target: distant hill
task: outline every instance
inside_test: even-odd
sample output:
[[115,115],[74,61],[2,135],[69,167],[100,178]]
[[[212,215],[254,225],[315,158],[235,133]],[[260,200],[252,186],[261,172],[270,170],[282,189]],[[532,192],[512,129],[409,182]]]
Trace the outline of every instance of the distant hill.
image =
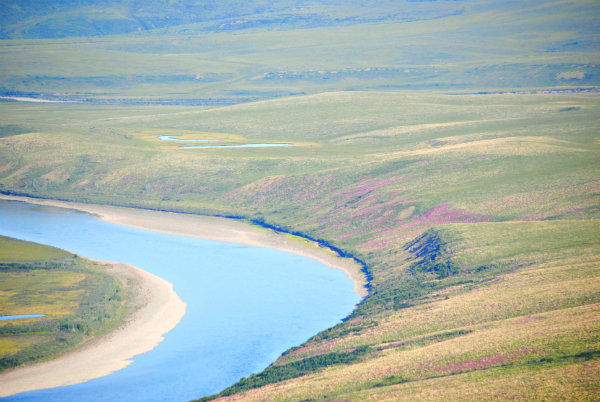
[[[371,292],[349,319],[284,354],[269,367],[204,400],[285,401],[447,401],[597,401],[600,388],[600,201],[600,0],[348,0],[98,1],[0,0],[0,145],[0,192],[200,214],[238,217],[312,239],[363,261]],[[184,149],[175,141],[160,141],[162,135],[191,140],[228,139],[231,144],[286,143],[287,147]]]
[[600,37],[597,21],[600,14],[600,2],[587,0],[529,1],[486,0],[426,1],[395,0],[371,1],[316,0],[309,3],[298,0],[268,1],[114,0],[84,1],[30,0],[0,0],[0,89],[1,96],[115,104],[223,105],[294,95],[338,91],[437,89],[453,92],[504,92],[512,90],[589,89],[600,86]]
[[27,38],[60,38],[76,36],[95,36],[121,34],[165,28],[187,24],[204,23],[203,30],[210,31],[236,30],[265,26],[290,28],[341,25],[388,20],[417,21],[462,13],[462,1],[378,1],[364,0],[348,2],[337,0],[321,0],[310,2],[295,0],[274,1],[260,0],[195,1],[191,0],[102,0],[98,1],[88,0],[40,0],[2,0],[0,4],[0,39]]

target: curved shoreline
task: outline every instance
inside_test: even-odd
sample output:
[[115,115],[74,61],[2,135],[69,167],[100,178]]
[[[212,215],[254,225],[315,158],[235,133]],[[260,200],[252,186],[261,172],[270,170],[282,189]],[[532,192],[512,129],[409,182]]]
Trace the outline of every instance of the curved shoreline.
[[320,246],[315,242],[290,235],[276,232],[272,230],[227,218],[192,214],[151,210],[147,209],[101,205],[13,195],[0,194],[1,199],[25,202],[29,203],[77,210],[89,213],[104,221],[150,231],[205,239],[224,242],[242,244],[251,246],[273,248],[314,259],[329,267],[341,270],[347,274],[354,284],[354,290],[362,299],[368,295],[367,281],[360,265],[351,258],[338,257],[333,251]]
[[76,384],[106,376],[131,364],[134,356],[153,350],[164,339],[163,335],[175,327],[185,314],[186,305],[175,292],[172,284],[157,276],[141,269],[127,264],[100,261],[107,269],[108,273],[120,279],[125,287],[134,296],[133,305],[134,311],[125,318],[125,322],[118,327],[99,337],[91,340],[78,349],[55,359],[15,369],[0,375],[0,398],[24,392]]
[[[116,263],[108,263],[109,273],[119,278],[125,286],[130,286],[136,298],[134,304],[138,309],[127,317],[124,324],[108,333],[90,341],[81,348],[55,359],[16,369],[0,375],[0,397],[36,390],[76,384],[108,375],[129,365],[132,357],[153,349],[164,339],[163,335],[175,327],[185,313],[186,305],[173,290],[173,285],[157,276],[131,265]],[[363,299],[368,293],[366,279],[359,264],[351,258],[340,257],[330,250],[313,241],[227,218],[148,210],[144,209],[110,206],[0,194],[0,199],[10,200],[75,210],[89,213],[107,222],[145,230],[252,246],[273,248],[314,259],[325,265],[345,272],[354,284],[354,291]]]

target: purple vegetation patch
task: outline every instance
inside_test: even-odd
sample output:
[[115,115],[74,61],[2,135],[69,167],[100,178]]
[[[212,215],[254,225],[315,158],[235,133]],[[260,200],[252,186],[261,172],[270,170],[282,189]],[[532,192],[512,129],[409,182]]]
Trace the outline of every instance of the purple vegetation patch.
[[510,363],[525,355],[533,353],[541,353],[541,352],[525,348],[509,353],[502,353],[481,358],[477,360],[468,360],[460,362],[451,362],[444,366],[433,367],[433,370],[437,372],[462,372],[467,371],[480,370],[499,365]]
[[440,204],[434,208],[408,222],[398,226],[381,231],[384,238],[378,238],[357,246],[358,250],[369,251],[378,251],[397,243],[399,239],[396,236],[400,234],[405,238],[418,231],[422,231],[423,228],[448,223],[472,223],[486,221],[490,220],[486,216],[466,211],[462,209],[452,209],[446,204]]
[[353,188],[350,190],[343,192],[343,198],[347,200],[351,200],[356,198],[361,197],[378,189],[382,187],[401,182],[407,179],[403,177],[393,177],[381,180],[370,178],[364,178],[355,184]]

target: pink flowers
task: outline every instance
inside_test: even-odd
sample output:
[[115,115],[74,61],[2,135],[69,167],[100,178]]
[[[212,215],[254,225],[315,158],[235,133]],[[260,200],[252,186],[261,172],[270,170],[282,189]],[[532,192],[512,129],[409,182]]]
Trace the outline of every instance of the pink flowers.
[[352,190],[344,192],[343,195],[346,200],[351,200],[357,197],[360,197],[365,195],[384,186],[401,182],[407,179],[401,177],[394,177],[381,180],[368,178],[362,180],[358,182],[353,186]]
[[452,209],[446,204],[440,204],[425,213],[411,220],[402,221],[397,223],[406,222],[397,226],[381,231],[381,235],[376,239],[366,242],[357,246],[358,249],[364,251],[379,251],[397,243],[400,236],[404,239],[411,236],[418,231],[422,231],[430,226],[448,223],[468,223],[486,221],[487,217],[460,209]]
[[434,371],[441,372],[457,372],[479,370],[494,366],[513,362],[523,355],[541,352],[539,352],[525,348],[507,353],[502,353],[490,356],[483,357],[476,360],[468,360],[460,362],[451,362],[444,366],[434,367]]

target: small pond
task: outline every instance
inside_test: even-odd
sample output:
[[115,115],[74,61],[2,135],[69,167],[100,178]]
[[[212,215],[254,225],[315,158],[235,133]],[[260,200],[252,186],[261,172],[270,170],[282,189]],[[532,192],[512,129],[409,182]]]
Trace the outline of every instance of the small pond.
[[254,143],[252,144],[248,144],[226,145],[207,145],[187,146],[183,146],[180,148],[191,149],[197,149],[220,148],[246,148],[269,147],[273,147],[290,146],[290,143]]
[[224,141],[228,141],[229,139],[220,138],[218,139],[183,139],[177,138],[174,136],[168,136],[164,135],[166,136],[159,136],[158,138],[163,141],[168,141],[189,142],[213,142]]
[[[231,148],[248,148],[271,147],[277,147],[288,146],[293,145],[290,143],[249,143],[245,144],[217,145],[200,145],[182,146],[179,148],[192,149],[198,149]],[[218,139],[180,139],[173,136],[159,136],[158,138],[163,141],[191,142],[211,142],[232,141],[229,139],[220,138]]]
[[25,315],[14,315],[4,316],[0,316],[0,320],[10,320],[17,319],[36,318],[43,317],[46,315],[44,314],[27,314]]

